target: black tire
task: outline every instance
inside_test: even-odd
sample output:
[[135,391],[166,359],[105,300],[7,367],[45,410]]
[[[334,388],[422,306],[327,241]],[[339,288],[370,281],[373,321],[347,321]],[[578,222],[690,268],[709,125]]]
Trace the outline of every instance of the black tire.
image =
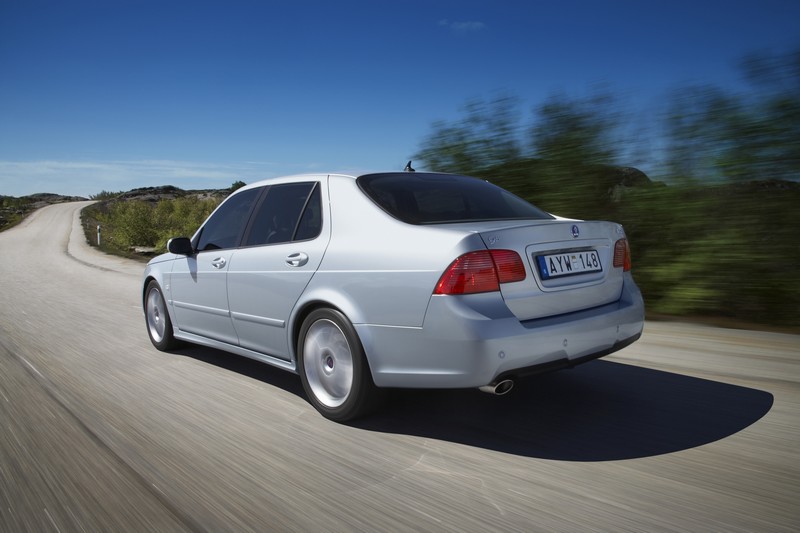
[[312,311],[304,321],[299,333],[297,351],[298,369],[304,389],[312,405],[326,418],[339,422],[353,420],[379,408],[383,404],[384,392],[375,386],[365,354],[357,334],[349,320],[338,310],[324,308]]
[[144,307],[145,317],[148,335],[153,345],[160,351],[167,351],[173,349],[178,345],[178,341],[174,337],[173,328],[162,292],[160,287],[155,280],[151,280],[146,287],[144,298]]

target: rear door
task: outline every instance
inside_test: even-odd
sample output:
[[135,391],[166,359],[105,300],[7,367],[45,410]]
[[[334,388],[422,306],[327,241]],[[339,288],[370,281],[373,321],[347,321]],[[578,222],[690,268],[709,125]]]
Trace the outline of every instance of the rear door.
[[242,347],[286,360],[290,360],[289,339],[286,326],[292,309],[319,266],[329,240],[330,225],[323,213],[324,180],[311,180],[302,182],[271,185],[252,219],[241,249],[237,250],[232,258],[228,276],[228,295],[233,323]]

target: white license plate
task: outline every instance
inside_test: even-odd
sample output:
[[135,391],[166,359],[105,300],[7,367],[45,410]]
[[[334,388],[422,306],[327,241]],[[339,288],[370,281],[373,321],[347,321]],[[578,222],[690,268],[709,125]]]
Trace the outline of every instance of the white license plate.
[[581,251],[547,255],[543,255],[535,257],[542,279],[550,279],[565,276],[593,272],[602,271],[602,267],[598,253],[594,250]]

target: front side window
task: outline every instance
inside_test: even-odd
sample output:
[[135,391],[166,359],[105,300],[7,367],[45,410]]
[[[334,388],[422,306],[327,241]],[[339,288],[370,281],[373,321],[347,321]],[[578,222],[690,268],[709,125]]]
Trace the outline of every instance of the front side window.
[[552,219],[552,216],[506,190],[478,178],[443,174],[428,174],[398,173],[368,175],[358,178],[358,185],[372,200],[393,217],[411,224],[435,224],[480,221],[524,219]]
[[321,212],[319,186],[314,182],[304,182],[302,183],[281,184],[271,186],[254,216],[243,245],[251,246],[282,243],[313,238],[317,236],[321,229]]
[[255,202],[264,188],[255,188],[236,193],[225,200],[206,222],[202,229],[195,247],[197,251],[215,250],[236,247],[247,224],[250,212]]

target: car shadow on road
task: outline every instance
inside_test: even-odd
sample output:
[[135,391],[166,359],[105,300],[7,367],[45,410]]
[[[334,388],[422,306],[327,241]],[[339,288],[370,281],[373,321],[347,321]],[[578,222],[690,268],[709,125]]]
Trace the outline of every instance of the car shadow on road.
[[304,392],[299,377],[294,374],[258,361],[212,348],[188,344],[184,344],[172,351],[173,354],[200,361],[265,383],[305,398]]
[[506,396],[490,396],[475,390],[441,391],[396,391],[388,405],[381,413],[357,422],[354,426],[373,431],[410,434],[454,442],[521,456],[570,461],[603,461],[629,459],[665,454],[701,446],[733,435],[762,418],[773,406],[773,395],[764,391],[609,361],[595,361],[573,369],[539,376],[521,382]]
[[[387,403],[379,412],[348,425],[362,430],[427,437],[522,456],[565,461],[609,461],[654,456],[693,448],[734,435],[766,415],[773,405],[773,395],[765,391],[599,359],[572,369],[529,378],[519,382],[508,395],[493,396],[474,390],[393,390]],[[176,351],[181,354],[269,384],[305,398],[299,378],[292,374],[249,359],[206,348],[192,347]]]

